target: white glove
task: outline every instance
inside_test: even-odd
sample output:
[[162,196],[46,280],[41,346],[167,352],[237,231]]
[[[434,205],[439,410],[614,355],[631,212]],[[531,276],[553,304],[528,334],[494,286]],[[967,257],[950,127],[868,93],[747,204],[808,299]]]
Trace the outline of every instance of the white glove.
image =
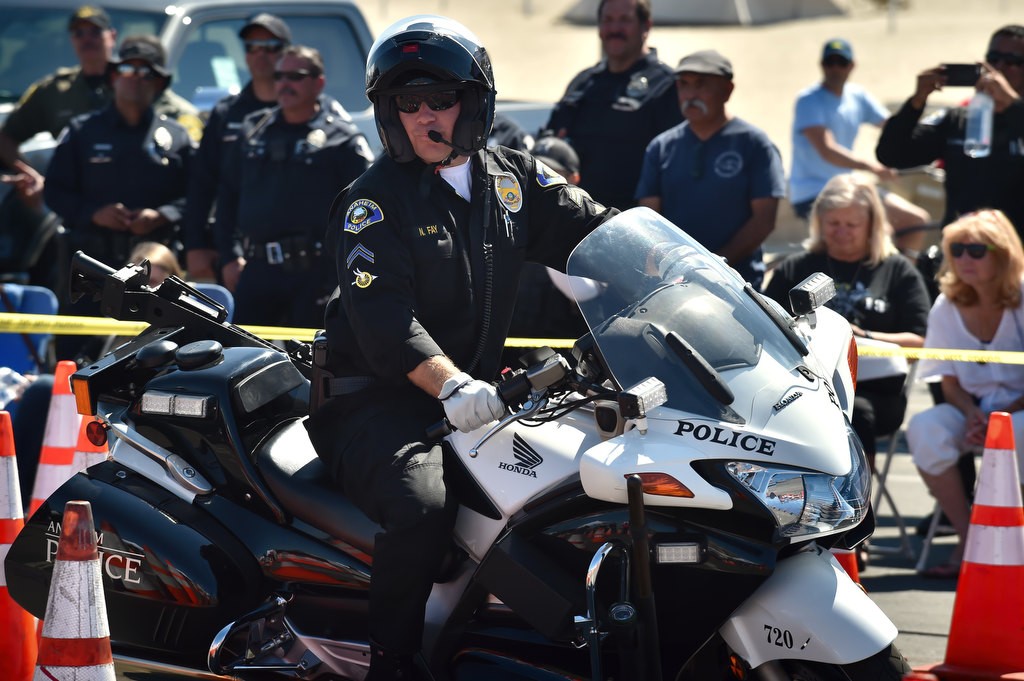
[[474,379],[463,371],[446,380],[437,399],[442,401],[449,423],[458,430],[464,432],[472,431],[500,418],[506,414],[506,409],[495,387],[486,382]]

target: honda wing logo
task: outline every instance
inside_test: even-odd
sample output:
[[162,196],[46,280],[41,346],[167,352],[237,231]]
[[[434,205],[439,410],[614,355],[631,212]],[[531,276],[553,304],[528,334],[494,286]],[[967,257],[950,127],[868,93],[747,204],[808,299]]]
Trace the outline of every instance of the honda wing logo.
[[499,462],[499,469],[516,473],[533,478],[537,477],[535,469],[543,463],[543,459],[532,446],[527,443],[517,432],[513,437],[513,454],[517,462],[513,463]]

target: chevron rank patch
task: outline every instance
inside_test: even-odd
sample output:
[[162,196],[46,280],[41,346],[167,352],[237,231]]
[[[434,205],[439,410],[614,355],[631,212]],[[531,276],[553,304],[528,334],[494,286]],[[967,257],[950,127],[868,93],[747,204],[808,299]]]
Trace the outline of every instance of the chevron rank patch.
[[375,223],[382,222],[384,218],[383,213],[379,206],[373,201],[365,199],[359,199],[351,204],[346,215],[345,222],[344,231],[353,234],[358,234],[364,229]]

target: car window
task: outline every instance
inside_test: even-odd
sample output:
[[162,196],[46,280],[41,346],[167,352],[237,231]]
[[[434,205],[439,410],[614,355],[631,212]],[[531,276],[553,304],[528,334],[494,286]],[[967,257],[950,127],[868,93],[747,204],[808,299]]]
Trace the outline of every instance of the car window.
[[[28,86],[59,68],[77,65],[77,59],[71,46],[67,28],[68,19],[77,5],[71,2],[66,8],[46,8],[5,6],[0,14],[0,103],[17,101]],[[111,9],[109,15],[120,37],[140,33],[157,34],[167,18],[163,13]]]
[[[209,110],[220,97],[238,92],[250,78],[245,63],[244,50],[238,33],[244,24],[242,19],[207,20],[191,30],[175,71],[173,86],[175,92],[189,99],[201,110]],[[365,59],[350,23],[342,17],[284,16],[293,34],[293,42],[318,48],[324,60],[327,84],[324,91],[338,100],[350,111],[362,111],[370,105],[364,94],[364,79]]]

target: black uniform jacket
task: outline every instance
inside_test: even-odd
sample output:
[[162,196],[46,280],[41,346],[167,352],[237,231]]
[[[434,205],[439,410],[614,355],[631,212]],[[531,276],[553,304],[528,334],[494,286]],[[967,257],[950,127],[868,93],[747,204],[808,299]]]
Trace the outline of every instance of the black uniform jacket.
[[983,208],[997,208],[1006,213],[1019,232],[1024,232],[1024,103],[1019,99],[1004,111],[994,116],[991,155],[984,158],[972,158],[965,155],[963,149],[966,115],[965,107],[950,108],[920,120],[922,111],[914,108],[908,100],[896,115],[888,120],[880,136],[876,151],[879,162],[891,167],[904,168],[928,164],[937,159],[942,159],[945,168],[946,210],[942,223],[947,224],[963,214]]
[[[145,208],[158,209],[172,224],[180,221],[185,198],[187,177],[194,144],[185,128],[167,117],[149,112],[137,127],[128,125],[112,103],[107,108],[72,119],[62,135],[47,170],[44,192],[46,203],[61,217],[75,247],[91,250],[90,254],[105,260],[127,257],[128,240],[133,240],[133,235],[115,232],[92,223],[92,216],[99,208],[112,203],[122,202],[129,210]],[[168,227],[160,230],[161,234],[146,235],[143,239],[161,240]],[[113,266],[121,266],[122,262],[107,262]]]
[[216,210],[215,241],[223,263],[244,255],[240,239],[244,237],[257,244],[289,237],[302,237],[315,242],[323,239],[325,221],[333,199],[339,191],[366,170],[372,158],[368,144],[340,103],[326,95],[320,95],[320,111],[307,123],[290,125],[281,117],[279,107],[255,112],[245,118],[239,138],[230,149],[223,166]]
[[464,201],[432,167],[417,161],[401,164],[383,156],[337,200],[329,225],[329,238],[336,239],[340,295],[330,302],[326,317],[332,368],[338,376],[372,376],[394,385],[408,385],[407,374],[428,358],[445,353],[461,368],[482,379],[494,379],[514,306],[519,274],[525,259],[564,270],[569,253],[586,234],[614,213],[528,155],[497,146],[472,156],[472,202]]
[[223,98],[215,105],[209,116],[200,145],[195,155],[188,187],[186,209],[183,223],[184,243],[186,249],[213,248],[212,236],[207,228],[211,209],[216,198],[223,163],[230,145],[239,137],[244,118],[253,112],[271,107],[276,104],[261,101],[255,96],[251,81],[238,94]]
[[569,141],[580,157],[580,186],[590,192],[594,199],[607,205],[622,209],[635,205],[634,194],[640,174],[646,147],[655,136],[683,121],[672,68],[658,59],[656,51],[652,49],[622,74],[609,72],[605,61],[578,74],[571,82],[561,100],[556,104],[547,126],[554,131],[566,128]]

